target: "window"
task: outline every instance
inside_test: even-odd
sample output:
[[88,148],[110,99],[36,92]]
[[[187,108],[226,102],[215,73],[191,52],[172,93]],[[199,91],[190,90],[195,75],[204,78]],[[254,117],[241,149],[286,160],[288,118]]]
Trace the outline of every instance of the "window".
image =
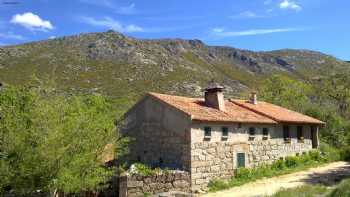
[[250,128],[249,129],[249,135],[251,136],[255,136],[255,129],[256,128],[252,127]]
[[283,135],[284,139],[286,142],[290,142],[290,135],[289,126],[283,126]]
[[242,123],[238,123],[238,128],[242,128]]
[[164,162],[162,158],[160,156],[159,161],[159,166],[162,167]]
[[268,138],[269,133],[269,129],[267,128],[263,128],[262,133],[263,131],[263,140],[267,140]]
[[255,136],[255,129],[256,128],[252,127],[250,128],[249,129],[249,138],[250,142],[252,140],[254,140]]
[[226,140],[228,137],[228,128],[226,127],[222,127],[222,139]]
[[211,138],[211,127],[204,127],[204,137],[208,139],[209,138]]
[[299,142],[303,142],[304,138],[303,133],[303,127],[302,126],[298,126],[297,129],[297,137]]

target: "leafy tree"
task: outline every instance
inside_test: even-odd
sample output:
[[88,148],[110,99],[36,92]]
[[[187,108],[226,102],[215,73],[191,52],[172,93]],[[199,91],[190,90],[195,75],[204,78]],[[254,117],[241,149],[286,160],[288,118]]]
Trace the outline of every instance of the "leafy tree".
[[282,106],[293,109],[297,111],[303,112],[306,107],[310,105],[309,97],[312,91],[311,86],[308,84],[298,81],[292,79],[284,76],[278,75],[274,75],[269,78],[264,82],[259,91],[259,95],[263,100]]
[[346,77],[342,75],[335,79],[332,77],[325,77],[315,85],[304,82],[297,81],[281,75],[274,75],[266,80],[262,85],[259,93],[263,100],[292,109],[322,120],[326,122],[325,127],[321,128],[320,132],[321,136],[321,140],[338,148],[349,145],[350,139],[350,123],[346,116],[348,108],[346,103],[350,101],[349,89],[350,85],[350,80]]
[[350,105],[350,79],[348,71],[343,73],[336,74],[329,76],[325,77],[320,80],[319,83],[316,83],[315,88],[317,90],[318,94],[323,96],[324,98],[323,99],[328,101],[329,105],[330,104],[334,103],[334,105],[341,116],[348,118],[350,118],[350,113],[349,109]]
[[68,193],[87,191],[96,191],[103,187],[115,172],[115,168],[103,166],[105,153],[113,149],[115,154],[122,155],[126,150],[127,139],[119,137],[114,122],[115,117],[110,102],[102,96],[96,95],[90,95],[66,96],[59,94],[51,89],[30,87],[8,87],[0,92],[0,173],[1,177],[0,190],[12,189],[18,194],[27,194],[37,190],[48,192],[61,191]]

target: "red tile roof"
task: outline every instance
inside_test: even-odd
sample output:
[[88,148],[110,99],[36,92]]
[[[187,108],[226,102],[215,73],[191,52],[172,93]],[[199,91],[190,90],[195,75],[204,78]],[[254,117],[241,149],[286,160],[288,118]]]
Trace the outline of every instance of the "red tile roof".
[[306,115],[293,111],[287,109],[270,103],[260,101],[255,105],[245,100],[234,100],[230,99],[230,101],[240,106],[262,115],[263,115],[272,119],[278,122],[290,123],[309,124],[325,124],[325,123],[321,121]]
[[235,122],[258,123],[270,124],[285,123],[314,124],[326,124],[321,121],[294,111],[292,111],[282,107],[265,102],[260,101],[255,105],[245,100],[234,100],[230,99],[227,101],[225,101],[225,111],[221,111],[217,109],[210,107],[206,106],[203,98],[192,98],[162,94],[154,93],[149,93],[149,95],[161,101],[170,105],[187,114],[191,116],[192,120],[204,121],[223,122]]
[[277,124],[277,122],[265,116],[259,114],[240,106],[229,101],[225,101],[225,112],[211,107],[207,107],[204,103],[204,99],[196,98],[190,98],[186,97],[176,96],[154,93],[150,93],[148,94],[170,105],[187,114],[191,116],[192,120],[204,121],[223,122],[237,122],[256,123],[273,124]]

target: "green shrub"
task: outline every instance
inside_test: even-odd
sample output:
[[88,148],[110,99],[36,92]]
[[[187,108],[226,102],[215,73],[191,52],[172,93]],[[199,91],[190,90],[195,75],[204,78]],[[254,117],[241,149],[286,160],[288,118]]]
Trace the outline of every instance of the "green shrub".
[[350,147],[347,146],[347,147],[342,148],[340,151],[340,156],[341,160],[348,161],[350,161]]
[[167,174],[171,173],[170,169],[166,168],[165,169],[157,168],[152,168],[144,164],[140,163],[133,163],[134,169],[130,168],[129,171],[132,174],[137,174],[145,176],[149,176],[159,174]]
[[313,163],[314,163],[314,162],[309,154],[306,153],[300,156],[300,162],[304,165],[309,165]]
[[288,156],[290,157],[286,157],[285,160],[285,164],[287,168],[293,168],[297,167],[301,163],[299,158],[294,156]]
[[150,168],[150,167],[140,163],[135,163],[134,165],[136,169],[136,172],[134,173],[139,174],[145,176],[149,176],[153,175],[157,173],[157,170]]
[[272,169],[271,165],[263,164],[265,165],[261,165],[261,166],[255,169],[257,170],[253,173],[256,173],[256,177],[259,178],[266,177],[270,177],[274,175],[274,171]]
[[235,176],[235,178],[240,179],[251,179],[253,175],[252,171],[255,169],[242,168],[238,168],[240,169],[237,169]]
[[330,197],[349,197],[350,195],[350,179],[348,179],[343,181],[336,187],[337,188],[333,190],[329,196]]
[[271,165],[271,169],[274,170],[282,170],[286,169],[286,167],[285,163],[283,159],[280,159],[276,161]]
[[208,184],[209,191],[217,191],[222,190],[230,188],[229,187],[228,183],[221,180],[215,179],[213,180],[211,180]]
[[[333,147],[326,143],[321,143],[320,146],[320,151],[323,156],[324,160],[328,162],[334,161],[338,161],[341,160],[341,151]],[[350,157],[350,154],[349,155]]]
[[310,155],[311,160],[318,162],[324,161],[323,160],[323,159],[319,151],[315,150],[313,150],[309,152],[309,157]]

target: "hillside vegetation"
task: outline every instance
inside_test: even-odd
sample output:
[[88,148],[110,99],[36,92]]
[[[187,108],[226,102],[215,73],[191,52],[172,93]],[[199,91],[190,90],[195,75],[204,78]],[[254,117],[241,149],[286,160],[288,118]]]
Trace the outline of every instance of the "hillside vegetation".
[[341,72],[349,67],[349,64],[330,56],[317,52],[302,50],[283,50],[267,52],[255,52],[228,47],[207,46],[199,40],[166,39],[160,40],[145,40],[132,38],[113,31],[109,32],[84,34],[53,39],[14,46],[0,48],[0,82],[11,84],[26,84],[34,75],[42,79],[46,78],[55,79],[58,88],[67,91],[92,93],[96,92],[101,93],[117,98],[127,98],[135,101],[139,96],[148,91],[153,91],[197,96],[201,95],[201,90],[209,80],[214,79],[225,85],[227,95],[236,96],[245,91],[257,88],[263,79],[272,74],[281,74],[302,80],[307,80],[327,74]]

